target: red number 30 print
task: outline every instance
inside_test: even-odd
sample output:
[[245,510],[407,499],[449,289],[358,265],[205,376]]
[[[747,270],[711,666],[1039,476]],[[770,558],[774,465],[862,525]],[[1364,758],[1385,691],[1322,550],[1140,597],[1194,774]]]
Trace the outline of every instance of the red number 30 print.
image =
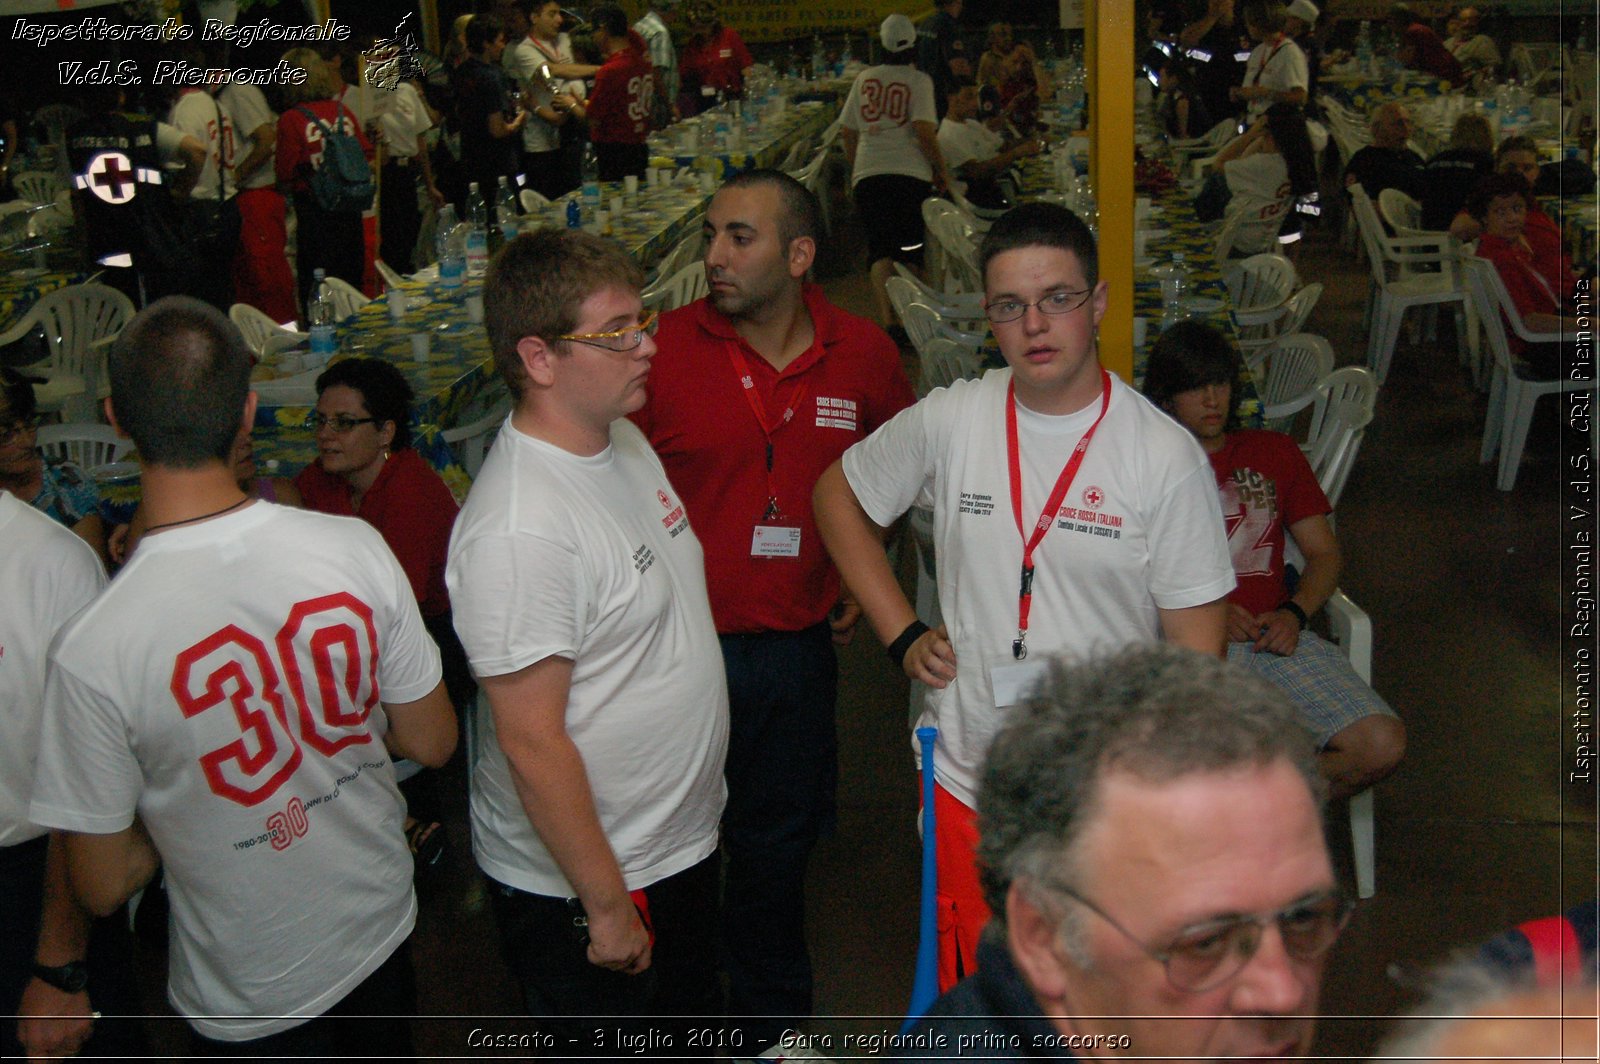
[[227,704],[239,729],[239,736],[198,758],[212,792],[248,808],[267,800],[295,771],[303,759],[302,741],[322,756],[330,756],[347,746],[372,742],[365,724],[378,701],[376,633],[371,608],[346,592],[296,603],[274,640],[276,654],[260,638],[230,624],[177,655],[170,688],[185,718],[193,718]]
[[861,118],[867,122],[875,122],[883,117],[898,125],[905,123],[909,112],[910,88],[902,82],[892,82],[886,87],[874,77],[862,82],[861,103]]

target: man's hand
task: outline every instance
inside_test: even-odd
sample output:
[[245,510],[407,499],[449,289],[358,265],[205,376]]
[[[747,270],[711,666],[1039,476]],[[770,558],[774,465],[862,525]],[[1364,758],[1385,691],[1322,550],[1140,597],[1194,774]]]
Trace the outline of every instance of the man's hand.
[[838,646],[848,645],[852,642],[854,628],[862,614],[860,606],[847,591],[841,590],[841,597],[829,615],[829,621],[833,643]]
[[1255,652],[1266,652],[1284,656],[1292,655],[1297,647],[1300,630],[1298,618],[1286,610],[1277,609],[1259,615],[1253,619],[1254,632],[1252,637]]
[[651,965],[651,950],[649,934],[631,900],[625,895],[626,906],[617,908],[614,912],[592,913],[588,917],[589,944],[587,948],[587,960],[597,966],[631,975],[640,974]]
[[902,663],[904,671],[911,679],[920,681],[936,689],[944,689],[956,676],[956,658],[954,650],[949,640],[946,626],[942,624],[918,637],[907,651]]
[[1228,642],[1254,642],[1259,632],[1259,624],[1254,615],[1235,603],[1229,602],[1227,608],[1226,632]]
[[93,1032],[92,1010],[87,992],[68,994],[34,977],[25,989],[19,1005],[18,1039],[31,1059],[58,1060],[76,1055]]

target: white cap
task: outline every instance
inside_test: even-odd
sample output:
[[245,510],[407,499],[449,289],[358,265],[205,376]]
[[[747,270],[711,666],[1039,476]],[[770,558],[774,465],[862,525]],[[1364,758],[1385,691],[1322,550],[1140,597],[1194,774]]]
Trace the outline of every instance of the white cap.
[[917,34],[915,26],[905,14],[896,13],[887,16],[881,24],[880,39],[887,52],[892,53],[901,52],[909,48],[915,43]]
[[1286,7],[1285,14],[1296,18],[1308,25],[1313,25],[1319,17],[1320,12],[1316,5],[1309,0],[1293,0]]

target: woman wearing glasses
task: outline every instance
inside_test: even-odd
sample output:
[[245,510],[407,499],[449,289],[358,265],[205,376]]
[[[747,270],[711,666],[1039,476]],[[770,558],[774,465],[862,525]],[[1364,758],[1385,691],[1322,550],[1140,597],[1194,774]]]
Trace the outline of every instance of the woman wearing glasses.
[[92,546],[101,557],[105,556],[105,527],[99,514],[100,493],[93,479],[72,462],[43,456],[37,447],[37,409],[31,383],[8,367],[0,384],[0,489],[8,492],[71,529]]
[[[333,363],[316,381],[318,400],[309,424],[314,428],[319,458],[300,473],[295,481],[307,508],[327,513],[360,517],[378,529],[406,572],[427,628],[441,650],[446,684],[458,712],[471,700],[475,689],[461,646],[454,633],[444,574],[449,535],[459,506],[439,474],[411,446],[410,412],[413,390],[397,368],[378,358],[356,358]],[[444,850],[431,772],[402,781],[412,816],[407,821],[408,839],[420,865],[436,863]]]

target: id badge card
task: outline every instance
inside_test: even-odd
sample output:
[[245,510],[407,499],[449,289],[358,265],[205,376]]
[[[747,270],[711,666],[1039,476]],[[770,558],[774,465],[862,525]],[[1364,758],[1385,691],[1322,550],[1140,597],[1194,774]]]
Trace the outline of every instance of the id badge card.
[[754,529],[751,548],[751,557],[768,559],[799,558],[802,530],[798,523],[788,525],[782,517],[774,517],[757,524]]
[[1049,667],[1047,659],[1042,658],[1032,661],[1021,661],[991,666],[989,672],[995,708],[1004,708],[1022,703],[1042,685],[1048,676]]

